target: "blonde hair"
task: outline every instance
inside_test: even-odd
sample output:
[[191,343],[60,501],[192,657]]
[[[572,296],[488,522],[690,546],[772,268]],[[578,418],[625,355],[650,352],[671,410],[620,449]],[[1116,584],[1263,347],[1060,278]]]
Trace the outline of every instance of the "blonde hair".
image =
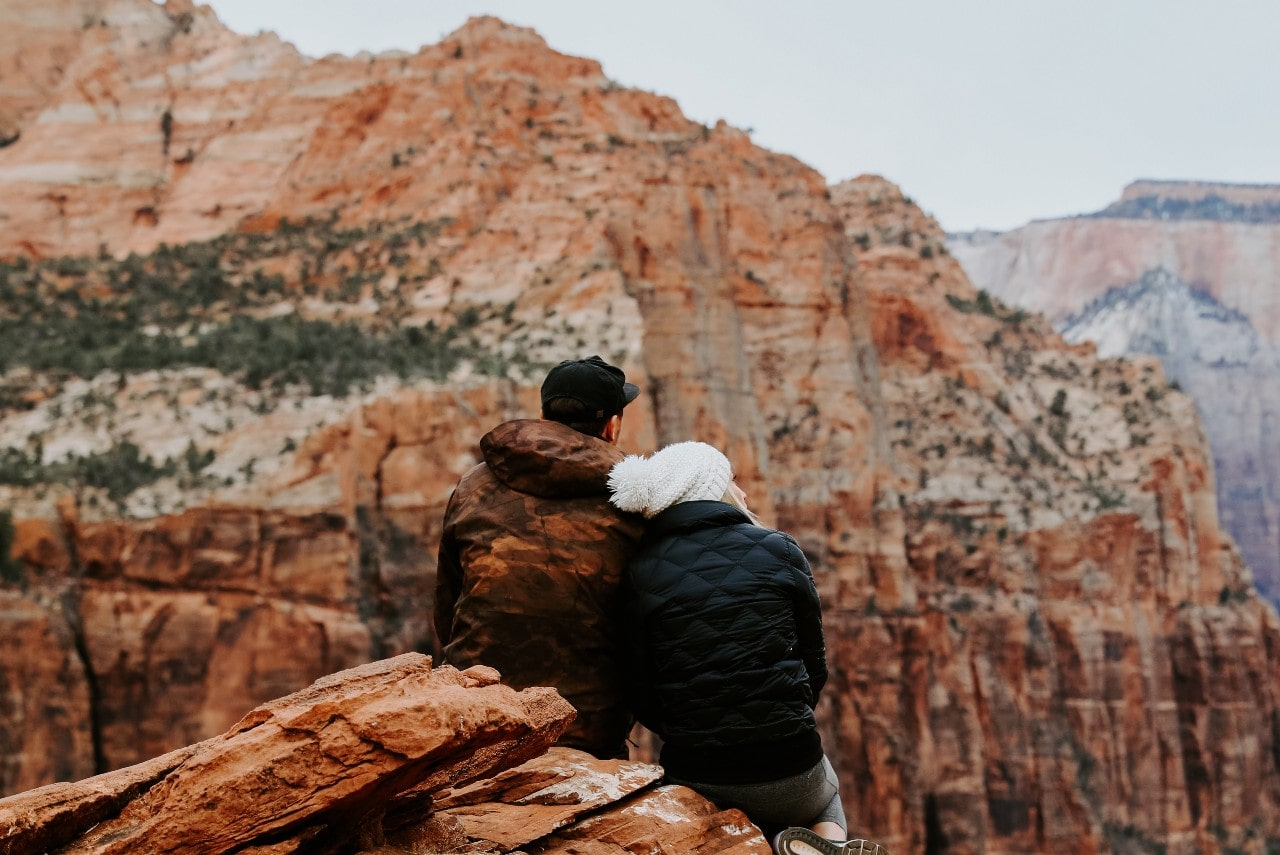
[[720,501],[730,505],[745,513],[751,522],[756,525],[760,524],[759,518],[751,510],[744,501],[739,498],[740,492],[732,489],[735,482],[731,481]]

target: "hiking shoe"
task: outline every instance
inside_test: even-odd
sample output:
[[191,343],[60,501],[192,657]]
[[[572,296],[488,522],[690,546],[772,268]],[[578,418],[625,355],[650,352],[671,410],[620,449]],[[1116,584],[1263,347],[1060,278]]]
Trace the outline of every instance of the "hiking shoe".
[[840,850],[843,855],[889,855],[888,850],[879,844],[874,842],[863,839],[851,839],[844,842]]
[[864,839],[853,839],[842,842],[832,841],[822,837],[808,828],[792,827],[781,831],[776,838],[776,847],[778,855],[888,855],[887,850],[878,844]]

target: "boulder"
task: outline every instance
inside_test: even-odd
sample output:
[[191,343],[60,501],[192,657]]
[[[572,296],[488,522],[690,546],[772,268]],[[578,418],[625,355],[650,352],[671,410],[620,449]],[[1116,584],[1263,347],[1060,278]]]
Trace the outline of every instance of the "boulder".
[[270,844],[272,851],[288,851],[288,841],[325,839],[324,846],[338,852],[365,826],[376,825],[390,798],[415,786],[428,790],[461,784],[537,756],[556,740],[575,716],[572,707],[551,689],[534,688],[518,692],[502,684],[493,669],[474,668],[462,673],[448,666],[434,668],[429,657],[407,654],[330,675],[301,691],[256,708],[224,734],[154,761],[72,784],[59,784],[0,800],[0,854],[9,855],[44,852],[63,844],[65,853],[219,853]]

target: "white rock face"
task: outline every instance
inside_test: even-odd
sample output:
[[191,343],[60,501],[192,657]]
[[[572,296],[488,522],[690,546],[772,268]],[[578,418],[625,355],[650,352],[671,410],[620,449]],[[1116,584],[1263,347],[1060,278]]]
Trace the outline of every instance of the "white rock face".
[[1159,356],[1168,375],[1194,397],[1214,449],[1220,514],[1256,573],[1259,587],[1274,599],[1280,594],[1276,576],[1269,572],[1280,556],[1280,537],[1276,508],[1280,506],[1280,442],[1274,429],[1280,422],[1280,352],[1255,331],[1246,317],[1224,307],[1161,270],[1090,305],[1063,325],[1063,336],[1072,341],[1093,340],[1106,355],[1149,354]]
[[1068,219],[1036,221],[1016,230],[999,234],[987,232],[948,236],[947,247],[976,286],[1009,303],[1046,314],[1056,325],[1111,289],[1138,281],[1149,270],[1162,269],[1249,317],[1260,334],[1280,344],[1280,274],[1280,223],[1234,223],[1225,221],[1132,219],[1103,217],[1080,217]]
[[1172,368],[1189,369],[1191,363],[1206,367],[1253,366],[1261,371],[1276,368],[1275,348],[1260,336],[1244,314],[1227,308],[1208,295],[1197,291],[1165,270],[1157,269],[1144,274],[1138,282],[1109,292],[1060,324],[1059,329],[1067,340],[1072,342],[1093,341],[1100,355],[1107,358],[1139,353],[1161,356],[1167,372],[1180,381],[1184,378]]

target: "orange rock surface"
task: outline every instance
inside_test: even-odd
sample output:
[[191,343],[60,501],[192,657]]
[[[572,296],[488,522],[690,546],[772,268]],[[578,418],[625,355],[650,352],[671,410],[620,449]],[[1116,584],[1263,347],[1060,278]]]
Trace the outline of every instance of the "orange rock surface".
[[[753,146],[747,133],[687,121],[669,98],[622,89],[596,63],[551,52],[534,33],[483,18],[411,56],[304,59],[269,36],[232,35],[198,7],[190,20],[146,0],[113,4],[137,13],[104,29],[69,67],[80,86],[63,85],[0,155],[0,188],[14,200],[0,255],[123,254],[240,229],[271,234],[284,220],[374,224],[405,218],[433,224],[403,247],[380,244],[376,233],[334,255],[316,277],[340,278],[336,257],[386,258],[384,279],[366,284],[350,315],[375,320],[393,302],[399,323],[439,322],[471,309],[509,306],[509,321],[494,312],[472,330],[479,352],[503,357],[532,352],[540,362],[597,352],[624,366],[644,397],[627,413],[623,443],[631,451],[695,437],[722,446],[754,506],[768,522],[794,533],[816,569],[834,678],[819,712],[854,829],[895,851],[1116,851],[1125,847],[1262,852],[1267,839],[1280,839],[1280,629],[1217,523],[1211,471],[1194,407],[1149,362],[1102,361],[1054,336],[1047,321],[982,299],[946,253],[940,230],[888,182],[868,177],[828,189],[820,174],[789,158]],[[65,589],[75,625],[70,649],[84,649],[91,741],[111,768],[225,730],[244,710],[328,672],[368,659],[432,647],[428,623],[439,515],[456,478],[476,461],[475,440],[496,421],[535,412],[539,373],[462,371],[333,402],[341,410],[289,452],[267,420],[288,416],[284,406],[233,439],[253,447],[266,475],[150,520],[65,511],[56,522],[20,519],[15,555],[27,572],[26,606]],[[269,262],[290,287],[317,261],[283,249]],[[626,830],[563,834],[563,851]],[[634,810],[660,812],[674,795],[654,790]],[[725,818],[692,827],[703,844]]]
[[841,677],[849,704],[836,735],[859,734],[861,750],[844,760],[850,779],[869,781],[862,810],[899,812],[912,847],[981,851],[999,846],[1029,851],[1113,850],[1157,841],[1171,851],[1204,851],[1247,843],[1249,826],[1275,809],[1274,775],[1252,747],[1276,701],[1277,615],[1252,592],[1248,571],[1217,523],[1208,450],[1189,398],[1167,387],[1155,362],[1098,361],[1088,346],[1066,345],[1043,319],[979,295],[942,248],[942,231],[887,182],[869,177],[841,184],[832,191],[858,255],[869,300],[890,444],[900,477],[912,600],[863,599],[857,614],[840,614],[834,645],[850,668]]
[[500,684],[500,674],[481,666],[460,673],[448,666],[433,669],[429,657],[409,654],[333,674],[300,691],[256,708],[224,734],[131,767],[73,783],[52,785],[0,800],[0,852],[4,855],[146,853],[296,852],[303,851],[405,853],[460,851],[492,854],[546,841],[541,851],[562,851],[558,839],[584,835],[601,840],[591,829],[608,825],[611,844],[633,851],[636,845],[701,853],[768,853],[768,843],[738,811],[718,812],[697,794],[676,786],[650,791],[662,769],[647,764],[605,761],[568,749],[546,750],[573,720],[573,708],[551,689],[533,688],[518,692]]

